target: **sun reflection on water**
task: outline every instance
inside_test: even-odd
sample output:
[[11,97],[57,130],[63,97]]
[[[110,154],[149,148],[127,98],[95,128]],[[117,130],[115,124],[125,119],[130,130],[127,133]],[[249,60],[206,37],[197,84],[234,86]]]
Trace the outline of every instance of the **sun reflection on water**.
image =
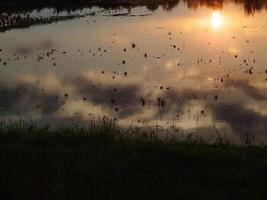
[[222,24],[222,20],[221,13],[218,11],[213,11],[211,18],[211,22],[212,26],[214,29],[218,29],[220,28]]

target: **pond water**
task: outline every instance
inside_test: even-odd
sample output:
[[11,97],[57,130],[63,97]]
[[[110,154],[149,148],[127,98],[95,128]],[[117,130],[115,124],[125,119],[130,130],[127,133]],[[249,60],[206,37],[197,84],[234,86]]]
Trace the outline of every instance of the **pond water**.
[[[236,138],[247,134],[258,143],[266,143],[267,137],[267,23],[266,1],[261,1],[265,5],[256,7],[249,7],[245,4],[228,1],[221,6],[205,4],[195,5],[185,1],[170,8],[162,6],[152,9],[142,6],[130,8],[106,9],[95,7],[69,12],[56,12],[52,9],[44,9],[12,14],[16,16],[20,15],[30,19],[40,19],[20,26],[8,27],[1,24],[0,41],[0,120],[31,120],[42,123],[52,123],[56,124],[69,123],[78,120],[85,122],[90,119],[105,116],[117,119],[122,126],[156,127],[173,129],[176,133],[195,133],[203,135],[218,134]],[[5,12],[1,16],[8,16]]]

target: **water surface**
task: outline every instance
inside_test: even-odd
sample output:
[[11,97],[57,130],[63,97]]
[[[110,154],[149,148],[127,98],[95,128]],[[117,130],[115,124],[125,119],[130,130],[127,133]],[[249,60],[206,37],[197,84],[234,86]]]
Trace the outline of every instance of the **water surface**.
[[[107,9],[95,7],[69,12],[56,12],[52,9],[33,10],[25,15],[18,12],[12,14],[38,19],[34,23],[2,29],[0,33],[0,120],[32,120],[43,123],[70,123],[76,120],[84,121],[101,116],[116,118],[121,125],[132,126],[167,128],[177,133],[194,133],[204,135],[224,135],[235,138],[249,134],[258,143],[265,143],[267,131],[267,25],[267,11],[259,6],[255,8],[230,1],[224,2],[223,6],[209,6],[207,2],[196,6],[188,1],[178,3],[167,9],[163,6],[153,9],[146,7]],[[56,17],[48,23],[41,23],[43,19],[50,19]]]

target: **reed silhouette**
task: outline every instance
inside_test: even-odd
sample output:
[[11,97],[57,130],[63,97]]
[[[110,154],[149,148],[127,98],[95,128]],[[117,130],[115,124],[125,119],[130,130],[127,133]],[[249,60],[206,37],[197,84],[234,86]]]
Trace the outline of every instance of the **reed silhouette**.
[[157,135],[157,130],[143,131],[134,128],[120,129],[113,120],[104,119],[99,121],[92,121],[88,123],[87,129],[76,124],[53,131],[47,126],[37,128],[33,123],[0,124],[0,177],[1,199],[117,199],[221,199],[266,199],[267,156],[267,148],[248,145],[247,147],[231,145],[226,138],[220,137],[212,144],[207,144],[204,140],[196,139],[190,134],[181,141],[171,137],[163,140]]
[[8,30],[13,29],[27,28],[34,25],[42,25],[54,23],[60,21],[65,21],[86,16],[85,14],[81,14],[62,16],[43,17],[39,17],[33,18],[28,15],[24,16],[20,15],[11,15],[3,14],[1,15],[0,16],[0,32],[4,32]]
[[127,8],[132,8],[138,6],[145,6],[152,11],[157,9],[161,7],[165,10],[170,10],[177,6],[181,2],[185,2],[189,8],[196,9],[199,7],[204,6],[214,9],[222,9],[225,3],[231,2],[243,6],[245,13],[249,15],[262,10],[267,9],[267,0],[36,0],[32,1],[26,0],[2,0],[0,4],[0,11],[1,13],[5,12],[10,13],[26,11],[38,10],[49,7],[50,8],[54,8],[58,11],[65,10],[69,11],[74,10],[96,6],[103,8],[110,9],[114,9],[122,7]]

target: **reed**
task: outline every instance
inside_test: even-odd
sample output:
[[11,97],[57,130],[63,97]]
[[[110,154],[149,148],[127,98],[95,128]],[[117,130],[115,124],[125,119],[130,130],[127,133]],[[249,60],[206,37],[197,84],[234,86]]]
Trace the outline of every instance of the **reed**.
[[202,138],[187,137],[183,139],[178,139],[174,137],[164,138],[160,137],[158,131],[154,129],[126,128],[120,128],[113,119],[104,119],[94,120],[82,125],[78,123],[53,129],[46,125],[40,127],[31,122],[1,123],[0,128],[0,193],[1,199],[127,199],[266,199],[267,179],[267,148],[253,145],[243,146],[236,146],[221,137],[213,143],[208,143]]

